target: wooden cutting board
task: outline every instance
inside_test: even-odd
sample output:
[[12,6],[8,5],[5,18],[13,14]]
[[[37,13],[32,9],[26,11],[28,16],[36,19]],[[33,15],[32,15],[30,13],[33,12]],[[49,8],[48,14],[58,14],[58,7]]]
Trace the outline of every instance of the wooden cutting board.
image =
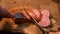
[[[52,30],[58,31],[58,28],[60,24],[60,15],[59,15],[60,14],[58,9],[58,5],[54,2],[50,0],[2,0],[0,1],[0,5],[1,5],[7,9],[9,10],[16,7],[20,7],[20,6],[31,6],[36,8],[39,9],[41,12],[42,10],[47,9],[50,11],[50,13],[57,22],[54,24],[54,27],[52,28]],[[25,33],[28,33],[28,34],[39,34],[40,31],[39,30],[37,26],[31,23],[23,24],[25,25],[24,28],[23,27],[20,27],[21,29],[20,30],[22,29]],[[31,24],[28,27],[25,27],[25,26],[27,26],[28,24]],[[49,30],[50,28],[47,29]],[[23,25],[22,25],[23,26]],[[57,25],[57,26],[56,26]],[[22,28],[23,28],[23,29]]]

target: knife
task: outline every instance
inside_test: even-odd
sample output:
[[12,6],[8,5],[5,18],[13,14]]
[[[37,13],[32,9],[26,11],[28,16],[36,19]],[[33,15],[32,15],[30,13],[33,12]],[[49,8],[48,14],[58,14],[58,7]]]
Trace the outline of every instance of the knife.
[[40,32],[41,30],[43,34],[45,34],[45,30],[41,27],[35,19],[36,18],[34,18],[29,14],[30,13],[25,10],[27,9],[24,9],[25,11],[29,16],[32,20],[37,26],[40,30]]

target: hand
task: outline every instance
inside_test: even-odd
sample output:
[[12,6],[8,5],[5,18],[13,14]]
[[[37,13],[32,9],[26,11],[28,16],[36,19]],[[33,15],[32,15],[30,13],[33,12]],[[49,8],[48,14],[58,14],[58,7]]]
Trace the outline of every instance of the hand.
[[[42,17],[42,16],[39,10],[35,9],[26,9],[25,13],[27,14],[23,14],[26,15],[26,18],[31,19],[30,16],[32,16],[34,18],[38,21],[40,21]],[[30,15],[29,17],[28,13],[27,15],[28,12]],[[26,13],[26,12],[27,12],[27,13]]]
[[13,15],[19,12],[20,13],[22,13],[27,19],[31,20],[30,16],[26,13],[26,11],[29,12],[30,15],[37,20],[40,25],[41,26],[45,27],[49,25],[50,25],[50,21],[49,17],[50,13],[49,15],[49,10],[45,10],[39,11],[38,9],[32,8],[27,7],[26,9],[26,7],[21,9],[20,7],[16,8],[13,8],[10,10]]
[[10,13],[13,15],[15,15],[17,13],[22,13],[25,17],[26,18],[30,20],[31,20],[30,16],[25,12],[29,12],[29,15],[30,13],[33,18],[34,18],[38,21],[42,20],[41,19],[41,14],[39,10],[38,9],[27,7],[29,8],[25,7],[21,8],[19,7],[14,8],[10,9]]

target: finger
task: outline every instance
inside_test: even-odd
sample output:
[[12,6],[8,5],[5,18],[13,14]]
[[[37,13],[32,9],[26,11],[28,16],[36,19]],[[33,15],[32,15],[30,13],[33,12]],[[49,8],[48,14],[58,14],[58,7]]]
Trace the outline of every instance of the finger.
[[30,18],[28,14],[27,15],[26,10],[23,10],[21,11],[26,18],[30,20]]
[[27,10],[26,8],[26,10],[32,17],[36,19],[36,15],[35,14],[32,10],[33,9],[29,9]]
[[41,12],[40,12],[36,9],[32,9],[38,20],[39,22],[41,20],[42,16]]
[[15,23],[13,19],[15,18],[8,18],[8,21],[7,22],[12,25],[15,25]]

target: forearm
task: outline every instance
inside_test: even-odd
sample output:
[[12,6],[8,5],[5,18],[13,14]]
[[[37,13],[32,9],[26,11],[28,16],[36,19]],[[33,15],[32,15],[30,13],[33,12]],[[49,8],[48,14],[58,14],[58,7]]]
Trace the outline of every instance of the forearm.
[[3,18],[0,22],[0,30],[2,30],[5,23],[6,23],[7,19],[8,18]]
[[12,29],[16,29],[18,25],[16,24],[15,23],[13,19],[15,18],[8,18],[8,23],[11,25]]

